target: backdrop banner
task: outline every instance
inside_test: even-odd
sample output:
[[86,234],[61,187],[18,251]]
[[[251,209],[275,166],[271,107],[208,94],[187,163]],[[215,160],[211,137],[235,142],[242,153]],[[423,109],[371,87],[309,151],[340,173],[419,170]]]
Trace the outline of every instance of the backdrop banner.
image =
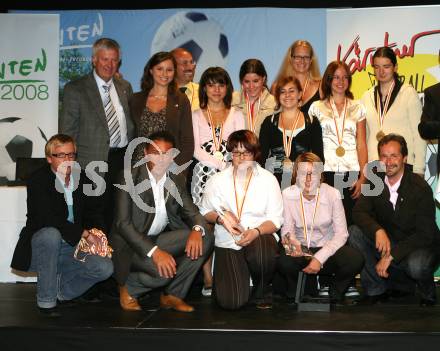
[[15,179],[15,162],[18,157],[44,157],[44,146],[48,137],[57,132],[59,69],[59,15],[53,14],[40,15],[30,14],[0,14],[0,40],[1,44],[0,60],[0,177],[3,181],[7,179],[11,180]]

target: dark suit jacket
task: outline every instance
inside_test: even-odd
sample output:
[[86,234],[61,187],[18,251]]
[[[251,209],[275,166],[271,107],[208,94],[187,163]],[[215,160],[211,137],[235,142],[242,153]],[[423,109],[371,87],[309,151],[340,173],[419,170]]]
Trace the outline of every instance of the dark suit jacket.
[[[110,140],[108,125],[102,101],[96,81],[93,72],[67,84],[64,88],[62,110],[59,120],[59,132],[69,135],[75,139],[77,146],[78,155],[77,160],[83,168],[91,161],[99,160],[102,161],[107,161],[108,157]],[[135,132],[129,108],[129,100],[132,95],[132,88],[129,82],[122,79],[113,78],[113,83],[118,94],[120,102],[123,108],[126,120],[128,137],[128,141],[132,140]]]
[[[427,139],[440,139],[440,83],[438,83],[424,90],[424,103],[423,110],[420,122],[418,128],[420,134],[422,138]],[[440,151],[437,154],[437,172],[440,172]]]
[[[190,103],[186,95],[178,91],[175,94],[169,93],[167,97],[166,114],[166,129],[174,136],[176,143],[175,147],[180,151],[180,153],[175,160],[178,165],[180,165],[192,159],[194,151],[194,140],[192,122],[192,117]],[[130,108],[136,128],[136,136],[149,137],[146,135],[140,135],[140,118],[146,106],[148,92],[141,92],[135,93],[130,101]]]
[[[412,173],[410,167],[406,166],[398,191],[398,196],[395,211],[392,204],[389,200],[390,194],[388,187],[384,184],[384,188],[381,194],[377,196],[367,196],[361,195],[354,207],[353,212],[353,222],[360,227],[364,234],[371,238],[374,242],[376,230],[383,228],[386,231],[392,243],[392,247],[391,254],[396,262],[399,262],[417,248],[431,248],[439,250],[440,246],[440,233],[435,220],[435,207],[432,190],[428,184],[419,176]],[[383,182],[384,176],[384,172],[380,176]],[[375,188],[370,181],[370,187]]]
[[11,265],[12,268],[25,271],[29,269],[32,254],[31,241],[33,234],[42,228],[47,227],[53,227],[59,230],[64,240],[74,247],[79,241],[84,229],[96,228],[103,229],[103,220],[101,208],[95,197],[89,197],[83,194],[83,184],[89,182],[82,172],[81,174],[78,187],[73,193],[73,201],[74,223],[67,221],[68,211],[63,193],[58,192],[55,187],[55,182],[60,182],[48,164],[39,170],[28,180],[27,187],[27,218],[26,225],[22,230],[17,244],[14,253]]
[[[155,213],[150,213],[138,207],[127,191],[117,189],[116,194],[116,201],[115,218],[110,236],[110,242],[113,249],[114,274],[116,279],[120,284],[124,285],[130,271],[132,256],[136,254],[147,259],[147,254],[155,245],[151,238],[147,235],[155,216]],[[169,230],[175,230],[191,228],[195,225],[199,225],[205,228],[205,235],[212,235],[203,216],[199,212],[185,186],[185,179],[182,174],[176,175],[170,174],[165,184],[171,184],[170,181],[174,182],[182,200],[183,207],[178,202],[165,188],[164,197],[167,200],[165,204],[169,221],[168,226]],[[146,204],[151,208],[155,208],[154,196],[151,188],[145,191],[136,191],[131,186],[131,190],[140,196],[141,201]],[[132,177],[134,185],[138,184],[145,180],[149,179],[146,167],[143,165],[132,170]],[[122,174],[119,184],[124,184],[125,181]]]

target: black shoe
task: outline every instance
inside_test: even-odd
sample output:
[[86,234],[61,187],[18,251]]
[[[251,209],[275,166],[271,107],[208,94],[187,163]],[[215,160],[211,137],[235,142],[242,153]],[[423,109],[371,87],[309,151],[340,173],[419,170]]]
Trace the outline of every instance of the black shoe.
[[356,305],[361,306],[369,306],[377,304],[386,303],[384,302],[388,301],[389,296],[386,292],[381,294],[372,296],[365,295],[365,296],[356,302]]
[[61,308],[66,308],[77,307],[79,303],[80,302],[75,299],[71,300],[57,300],[57,306],[59,306]]
[[404,298],[409,296],[414,295],[414,293],[393,289],[392,289],[388,291],[388,295],[392,298],[395,299],[399,299]]
[[435,305],[436,304],[436,300],[427,299],[423,298],[421,298],[419,303],[421,307],[430,307]]
[[61,315],[57,308],[58,307],[47,308],[43,308],[39,307],[39,310],[40,314],[46,317],[55,318],[60,317]]

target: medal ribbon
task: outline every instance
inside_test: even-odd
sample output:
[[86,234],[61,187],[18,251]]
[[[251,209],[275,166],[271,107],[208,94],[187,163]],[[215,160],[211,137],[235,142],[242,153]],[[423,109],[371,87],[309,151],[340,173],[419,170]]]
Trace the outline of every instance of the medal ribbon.
[[307,244],[307,248],[310,248],[311,236],[313,234],[313,230],[317,211],[319,206],[320,189],[318,186],[316,197],[315,209],[314,207],[312,222],[310,228],[310,236],[308,233],[307,226],[307,222],[306,215],[304,207],[302,191],[300,194],[301,220],[302,218],[303,228],[303,232],[304,238]]
[[391,97],[395,84],[395,83],[394,79],[391,85],[388,90],[383,108],[382,110],[382,107],[380,98],[380,94],[379,92],[380,86],[378,86],[377,96],[376,103],[378,112],[379,124],[381,130],[382,128],[385,116],[388,110]]
[[254,108],[255,100],[253,105],[252,102],[251,104],[248,94],[243,90],[246,101],[247,115],[247,119],[249,130],[250,130],[255,133],[255,128],[256,122],[260,108],[261,104],[261,97],[258,98],[258,107],[254,113]]
[[212,133],[214,146],[216,151],[219,151],[221,146],[222,137],[223,131],[223,127],[224,123],[222,122],[219,127],[220,128],[219,137],[217,138],[215,130],[216,129],[213,123],[213,119],[208,105],[207,107],[207,111],[209,122],[211,127],[211,131]]
[[233,178],[234,184],[234,189],[235,199],[237,211],[237,216],[239,223],[240,221],[244,204],[248,190],[249,186],[251,180],[253,175],[253,171],[251,171],[251,173],[246,179],[244,190],[244,194],[242,200],[239,205],[239,203],[238,196],[236,186],[236,171],[234,170]]
[[282,111],[280,114],[281,126],[282,124],[283,139],[284,151],[287,158],[289,158],[290,157],[292,144],[293,138],[293,132],[296,128],[299,118],[301,111],[298,109],[297,113],[291,127],[292,133],[290,140],[287,135],[286,130],[283,119],[283,115]]
[[299,106],[302,106],[303,102],[303,99],[304,97],[309,84],[310,79],[309,78],[308,76],[306,79],[302,93],[302,97],[299,103]]
[[338,125],[336,120],[336,116],[340,116],[337,110],[336,105],[333,99],[334,98],[330,98],[330,103],[332,110],[332,115],[335,126],[336,132],[337,137],[339,146],[343,145],[342,144],[346,118],[347,104],[348,106],[347,98],[345,98],[342,119],[343,117],[342,125],[342,129],[340,134],[339,131]]

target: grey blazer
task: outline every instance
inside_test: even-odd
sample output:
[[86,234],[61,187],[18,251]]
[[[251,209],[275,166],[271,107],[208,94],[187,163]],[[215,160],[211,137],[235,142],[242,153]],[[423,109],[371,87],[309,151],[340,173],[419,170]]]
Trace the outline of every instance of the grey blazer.
[[[72,136],[76,140],[78,156],[77,159],[81,167],[85,167],[90,161],[101,160],[106,162],[108,158],[110,137],[104,109],[101,97],[94,77],[93,72],[67,84],[64,89],[62,109],[59,119],[59,132]],[[113,82],[117,92],[124,111],[127,125],[128,140],[131,141],[134,136],[134,125],[131,116],[128,102],[133,93],[130,83],[122,79],[113,78]]]
[[[155,217],[155,213],[146,212],[137,206],[127,191],[116,189],[116,200],[115,217],[110,235],[110,243],[114,251],[112,259],[114,263],[114,274],[115,278],[119,284],[125,284],[127,278],[130,271],[131,261],[134,254],[147,259],[147,253],[156,245],[147,234]],[[199,212],[185,186],[185,179],[182,174],[176,175],[170,174],[165,184],[170,185],[172,180],[181,198],[183,206],[179,204],[175,197],[171,195],[165,187],[164,196],[166,200],[165,205],[169,221],[168,227],[169,231],[192,228],[195,225],[201,225],[205,230],[205,235],[213,235],[204,218]],[[145,165],[132,169],[132,174],[133,184],[138,184],[149,178]],[[142,201],[150,207],[154,208],[155,204],[153,192],[151,188],[142,192],[137,192]],[[124,184],[123,174],[121,172],[119,184]]]

